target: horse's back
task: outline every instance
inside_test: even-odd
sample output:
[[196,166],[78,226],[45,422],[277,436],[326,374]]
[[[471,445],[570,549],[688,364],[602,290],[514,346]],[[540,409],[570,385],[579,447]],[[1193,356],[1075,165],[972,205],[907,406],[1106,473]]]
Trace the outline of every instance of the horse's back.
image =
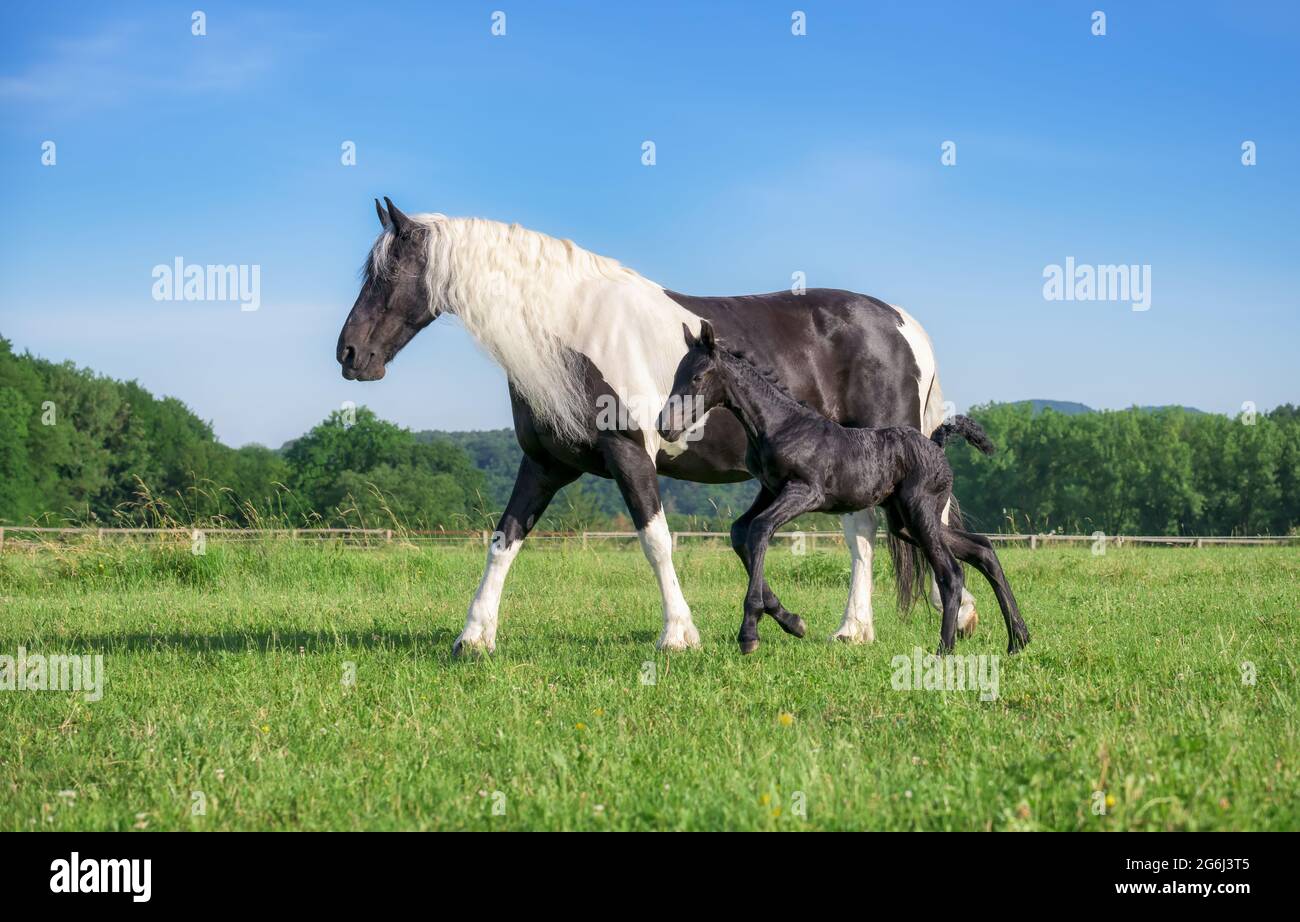
[[680,306],[710,321],[723,339],[770,364],[796,395],[831,419],[850,426],[920,425],[935,376],[935,362],[928,335],[909,315],[879,299],[843,289],[812,289],[721,297],[700,297],[665,291]]

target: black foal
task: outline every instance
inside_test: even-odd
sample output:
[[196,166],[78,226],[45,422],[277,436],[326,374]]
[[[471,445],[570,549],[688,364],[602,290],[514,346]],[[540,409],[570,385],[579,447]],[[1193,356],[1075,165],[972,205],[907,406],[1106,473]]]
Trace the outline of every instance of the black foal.
[[[846,513],[883,505],[892,534],[919,548],[934,573],[942,602],[941,655],[953,650],[964,578],[959,559],[976,567],[991,583],[1005,619],[1011,654],[1030,641],[1014,596],[988,539],[945,525],[942,517],[951,499],[952,472],[940,445],[944,438],[955,433],[989,454],[994,448],[976,422],[960,415],[937,431],[933,440],[913,428],[845,428],[805,406],[743,356],[718,345],[710,322],[704,320],[698,340],[684,324],[688,351],[676,371],[672,392],[660,418],[660,434],[673,442],[712,408],[724,406],[738,417],[748,437],[747,467],[773,499],[750,522],[743,556],[750,579],[739,638],[742,654],[758,647],[757,625],[764,612],[764,556],[772,534],[782,525],[809,511]],[[802,634],[798,616],[788,615],[787,632]]]

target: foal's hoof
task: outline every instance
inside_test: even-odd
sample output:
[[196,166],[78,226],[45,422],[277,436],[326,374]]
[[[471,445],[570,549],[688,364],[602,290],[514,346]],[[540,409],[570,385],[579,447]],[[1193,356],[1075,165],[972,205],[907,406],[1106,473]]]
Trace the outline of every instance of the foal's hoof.
[[1023,631],[1018,631],[1012,638],[1009,643],[1008,650],[1008,655],[1014,655],[1021,651],[1030,641],[1028,630]]
[[962,638],[970,638],[975,634],[978,623],[978,614],[976,610],[972,609],[968,620],[963,624],[958,626],[957,635]]
[[740,640],[739,645],[740,653],[743,655],[747,655],[756,651],[759,646],[759,640],[756,638],[751,640]]
[[786,633],[798,638],[804,637],[807,631],[806,623],[801,617],[783,608],[770,615]]

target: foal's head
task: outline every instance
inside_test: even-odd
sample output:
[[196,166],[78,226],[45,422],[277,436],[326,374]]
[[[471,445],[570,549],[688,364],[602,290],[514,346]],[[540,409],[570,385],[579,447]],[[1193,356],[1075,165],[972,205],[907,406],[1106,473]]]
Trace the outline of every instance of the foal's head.
[[675,442],[689,429],[700,421],[706,413],[724,402],[726,392],[720,354],[713,327],[707,320],[702,320],[699,338],[694,336],[687,324],[682,324],[687,350],[677,368],[671,392],[659,418],[659,432],[662,438]]
[[376,201],[376,209],[384,231],[367,261],[363,285],[339,336],[336,355],[345,379],[368,381],[382,379],[388,362],[421,330],[435,319],[439,310],[433,305],[428,278],[429,228],[399,211],[386,197],[387,210]]

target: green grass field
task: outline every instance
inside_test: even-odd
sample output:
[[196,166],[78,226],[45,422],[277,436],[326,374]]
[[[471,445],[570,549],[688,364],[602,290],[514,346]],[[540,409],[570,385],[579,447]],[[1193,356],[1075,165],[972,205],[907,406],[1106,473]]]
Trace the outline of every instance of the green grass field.
[[[0,829],[1075,829],[1300,829],[1300,752],[1296,640],[1300,602],[1300,551],[1295,548],[1086,550],[1007,550],[1001,555],[1034,638],[1024,655],[1005,657],[1006,634],[987,584],[972,583],[982,615],[979,631],[958,653],[1001,655],[997,699],[984,702],[976,691],[895,691],[891,658],[937,643],[938,617],[920,609],[901,621],[893,608],[887,561],[877,556],[877,644],[854,648],[824,642],[839,622],[847,589],[847,553],[772,551],[768,569],[775,589],[810,625],[807,639],[789,639],[767,618],[759,653],[741,658],[735,647],[744,577],[729,549],[683,545],[675,560],[705,648],[669,656],[654,651],[660,616],[657,587],[638,549],[524,549],[507,584],[496,656],[463,663],[448,655],[481,570],[480,549],[394,548],[364,551],[270,543],[210,546],[202,558],[178,548],[112,547],[30,552],[10,546],[0,557],[0,653],[103,653],[107,685],[99,702],[73,692],[0,691]],[[191,814],[198,790],[207,813]]]

